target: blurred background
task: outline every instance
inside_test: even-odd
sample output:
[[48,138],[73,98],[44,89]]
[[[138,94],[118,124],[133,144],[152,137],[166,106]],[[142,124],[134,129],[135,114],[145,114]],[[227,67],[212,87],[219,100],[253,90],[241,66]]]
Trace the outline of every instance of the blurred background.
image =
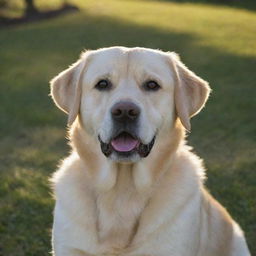
[[67,155],[69,150],[65,136],[66,116],[55,107],[50,98],[48,81],[54,76],[76,60],[82,50],[116,45],[158,48],[177,52],[188,67],[210,83],[213,91],[205,109],[192,120],[192,132],[188,138],[189,142],[203,159],[208,170],[207,186],[211,192],[227,209],[244,230],[252,255],[256,255],[256,126],[255,118],[256,96],[256,0],[200,0],[196,1],[162,0],[72,0],[68,1],[56,0],[0,0],[0,256],[20,256],[49,255],[53,205],[48,179],[56,168],[59,160]]

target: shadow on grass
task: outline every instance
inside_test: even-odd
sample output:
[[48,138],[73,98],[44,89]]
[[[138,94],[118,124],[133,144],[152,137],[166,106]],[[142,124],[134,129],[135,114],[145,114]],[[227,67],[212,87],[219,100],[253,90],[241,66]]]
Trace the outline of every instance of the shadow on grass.
[[36,22],[41,21],[47,19],[51,19],[59,16],[65,14],[78,11],[79,10],[76,6],[65,4],[67,5],[64,5],[60,8],[55,10],[43,11],[45,12],[39,11],[35,11],[31,13],[28,15],[23,16],[19,18],[12,18],[0,16],[0,28],[3,27],[7,27],[11,26],[18,25],[30,22]]
[[[223,153],[227,169],[233,160],[233,156],[226,158],[226,152],[221,149],[243,148],[243,141],[250,141],[250,146],[255,149],[255,141],[250,140],[256,132],[251,120],[255,114],[253,106],[255,99],[255,68],[256,62],[254,58],[237,56],[215,49],[197,45],[197,37],[191,34],[180,33],[162,30],[148,26],[141,26],[129,23],[117,19],[101,16],[92,16],[87,13],[66,16],[55,20],[13,29],[6,29],[1,31],[0,55],[2,60],[0,98],[1,105],[0,112],[0,136],[9,138],[8,145],[17,145],[22,138],[24,132],[29,137],[24,140],[32,141],[35,147],[44,144],[44,150],[34,157],[22,162],[22,169],[31,168],[31,164],[37,169],[39,156],[57,150],[64,154],[68,151],[58,139],[52,144],[53,129],[64,129],[65,122],[63,117],[55,107],[48,96],[48,81],[55,75],[76,60],[80,51],[86,48],[96,48],[116,45],[133,46],[141,46],[175,51],[179,53],[186,64],[199,75],[209,81],[214,91],[206,109],[193,122],[193,132],[191,136],[191,141],[201,153],[202,157],[210,161],[212,155],[218,159]],[[8,206],[1,213],[1,224],[4,228],[5,238],[12,242],[11,247],[1,249],[4,255],[15,255],[15,248],[21,248],[19,255],[47,255],[50,250],[50,240],[44,241],[50,235],[52,203],[45,204],[15,193],[17,189],[27,189],[26,184],[20,183],[18,188],[14,186],[7,196],[4,192],[2,198]],[[232,213],[242,225],[245,230],[252,253],[256,254],[256,246],[253,241],[256,231],[251,226],[255,217],[256,198],[250,198],[250,206],[246,205],[245,201],[249,202],[248,197],[255,193],[255,184],[250,181],[256,178],[254,172],[242,172],[250,170],[241,164],[238,169],[234,168],[232,172],[222,172],[221,166],[217,168],[213,166],[209,171],[210,175],[209,186],[216,195],[221,202],[226,202]],[[15,176],[13,161],[21,155],[13,152],[11,147],[5,157],[5,172],[1,171],[2,181],[8,183],[11,175]],[[49,163],[46,157],[44,167],[37,170],[44,176],[49,175],[49,171],[53,169],[52,161],[58,161],[59,156],[55,156]],[[33,141],[33,129],[39,129],[45,130],[45,139]],[[38,199],[49,197],[49,190],[43,186],[39,191]],[[36,176],[31,180],[35,187],[41,187]],[[19,232],[13,228],[6,228],[6,224],[19,227]],[[248,166],[255,166],[252,159],[248,159]],[[238,208],[231,205],[244,207],[245,214]],[[39,240],[43,241],[43,246],[36,247]],[[11,212],[15,212],[16,218],[11,218]],[[234,182],[239,184],[238,188],[233,188]],[[33,231],[33,224],[40,232]],[[42,222],[36,219],[44,215]],[[46,131],[45,125],[53,128]],[[2,151],[6,151],[5,144]],[[247,177],[240,173],[246,173]],[[224,192],[223,187],[228,188]],[[17,163],[22,160],[16,159]]]
[[256,2],[253,0],[144,0],[147,1],[156,1],[161,2],[159,1],[167,2],[184,3],[189,3],[193,4],[197,3],[202,4],[214,5],[225,6],[233,8],[244,9],[252,11],[255,11],[256,9]]

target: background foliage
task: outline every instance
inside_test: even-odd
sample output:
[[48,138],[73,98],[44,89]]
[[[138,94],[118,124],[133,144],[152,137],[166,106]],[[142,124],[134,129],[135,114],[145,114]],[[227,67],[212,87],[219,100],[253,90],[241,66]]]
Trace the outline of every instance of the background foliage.
[[[207,186],[214,196],[225,205],[231,214],[241,225],[245,232],[252,254],[256,256],[256,155],[255,98],[256,64],[256,22],[255,3],[248,1],[217,1],[213,2],[197,1],[193,3],[188,1],[104,0],[70,1],[80,7],[79,12],[35,23],[22,24],[15,27],[1,28],[0,33],[0,199],[0,255],[15,256],[50,255],[50,233],[52,220],[53,202],[47,178],[53,173],[59,160],[69,153],[65,138],[66,117],[55,107],[48,96],[49,91],[48,82],[52,77],[76,60],[80,52],[86,48],[95,48],[115,45],[151,47],[174,51],[180,54],[183,61],[197,74],[210,82],[213,92],[205,110],[192,120],[192,131],[188,139],[198,153],[205,161],[208,172]],[[53,0],[46,1],[37,0],[36,4],[40,11],[59,7],[63,1]],[[22,16],[22,5],[13,4],[11,8],[1,12],[12,17]]]

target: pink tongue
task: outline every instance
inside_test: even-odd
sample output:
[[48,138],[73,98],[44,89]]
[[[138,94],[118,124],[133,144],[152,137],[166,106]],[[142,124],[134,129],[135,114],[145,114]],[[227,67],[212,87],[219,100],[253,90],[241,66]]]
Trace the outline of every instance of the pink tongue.
[[136,148],[137,144],[138,144],[138,140],[135,139],[128,135],[121,135],[111,141],[111,144],[116,151],[124,152],[128,152],[131,151]]

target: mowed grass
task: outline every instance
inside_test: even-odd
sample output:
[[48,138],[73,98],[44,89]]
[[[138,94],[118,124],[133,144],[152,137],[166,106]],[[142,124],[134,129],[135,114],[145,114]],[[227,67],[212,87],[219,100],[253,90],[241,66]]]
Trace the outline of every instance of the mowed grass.
[[[53,104],[48,96],[49,91],[48,82],[52,77],[76,60],[81,50],[115,45],[140,46],[176,51],[187,65],[200,76],[209,81],[213,91],[206,108],[192,120],[192,132],[188,138],[195,150],[205,161],[208,175],[207,186],[211,192],[228,210],[244,229],[252,255],[256,255],[256,127],[255,123],[256,91],[256,13],[253,11],[225,6],[173,2],[169,1],[118,0],[78,1],[74,1],[82,11],[38,23],[28,24],[0,30],[0,216],[0,255],[11,256],[49,255],[51,249],[50,243],[53,203],[48,179],[55,169],[60,159],[68,154],[69,149],[66,145],[65,134],[66,117]],[[47,1],[47,7],[42,0],[37,2],[38,6],[43,9],[58,5],[59,1]]]

